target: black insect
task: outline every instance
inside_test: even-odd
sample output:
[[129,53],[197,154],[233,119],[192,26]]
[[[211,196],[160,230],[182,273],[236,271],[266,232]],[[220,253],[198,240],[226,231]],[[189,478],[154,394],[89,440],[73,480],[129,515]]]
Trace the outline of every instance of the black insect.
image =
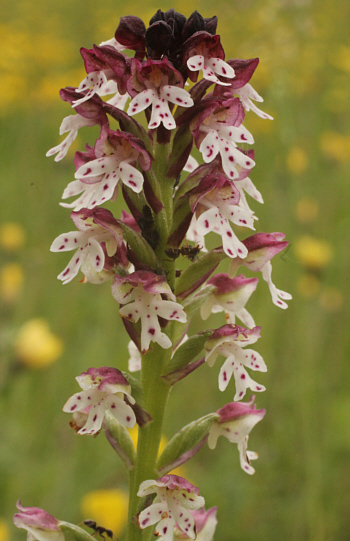
[[197,245],[195,246],[184,246],[180,248],[170,248],[165,250],[166,255],[171,258],[173,259],[177,259],[180,255],[187,257],[190,261],[194,261],[194,260],[200,251],[201,247]]
[[154,227],[154,222],[152,213],[151,209],[148,205],[144,205],[142,209],[142,215],[137,218],[137,223],[140,228],[142,236],[149,244],[154,250],[157,246],[159,241],[159,235],[158,231]]
[[92,520],[88,519],[84,521],[84,525],[94,530],[94,533],[98,535],[104,539],[106,539],[105,536],[106,535],[111,539],[113,539],[113,532],[109,529],[107,529],[101,526],[98,526],[96,522]]

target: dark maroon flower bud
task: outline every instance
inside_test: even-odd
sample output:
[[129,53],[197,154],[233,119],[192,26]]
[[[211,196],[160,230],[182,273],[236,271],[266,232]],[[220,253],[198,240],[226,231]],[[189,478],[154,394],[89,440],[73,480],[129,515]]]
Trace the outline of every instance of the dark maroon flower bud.
[[145,38],[146,28],[142,20],[135,16],[125,16],[120,19],[119,25],[115,33],[115,37],[118,42],[126,47],[126,48],[134,50],[136,53],[135,57],[142,59],[145,53]]

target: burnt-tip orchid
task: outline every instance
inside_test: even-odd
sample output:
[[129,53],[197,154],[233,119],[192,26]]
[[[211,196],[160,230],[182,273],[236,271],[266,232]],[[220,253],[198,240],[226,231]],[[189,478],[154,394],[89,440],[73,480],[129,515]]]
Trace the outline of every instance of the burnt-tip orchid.
[[[157,342],[161,347],[166,349],[171,347],[172,343],[169,337],[161,331],[159,317],[163,319],[171,321],[186,322],[186,314],[182,306],[176,302],[176,298],[164,278],[151,272],[145,271],[137,271],[123,278],[117,274],[112,289],[112,294],[119,304],[126,304],[118,311],[122,317],[135,323],[141,320],[141,346],[142,352],[146,352],[149,348],[150,342]],[[164,300],[161,295],[166,295],[170,300]]]
[[256,272],[260,271],[264,280],[267,282],[272,298],[273,303],[280,308],[286,309],[289,306],[283,301],[292,299],[292,295],[277,288],[273,283],[271,278],[272,268],[271,259],[288,245],[288,241],[284,241],[285,235],[277,232],[275,233],[258,233],[244,240],[243,243],[247,251],[247,256],[243,260],[238,257],[231,259],[229,269],[229,276],[233,278],[241,264],[252,271]]
[[166,58],[160,61],[154,61],[149,58],[143,66],[138,60],[134,59],[132,65],[132,76],[129,80],[128,85],[128,89],[129,93],[133,98],[130,103],[127,113],[132,116],[150,107],[152,108],[151,115],[148,125],[149,129],[153,129],[158,127],[162,123],[166,129],[171,130],[177,126],[169,106],[169,102],[182,107],[192,107],[193,101],[189,93],[183,89],[183,80],[181,74],[171,66]]
[[147,507],[139,514],[138,519],[139,527],[143,529],[155,524],[157,524],[154,534],[160,536],[166,541],[173,541],[174,530],[176,525],[182,531],[184,535],[192,539],[196,539],[195,524],[195,520],[191,512],[203,507],[205,502],[203,497],[199,496],[199,489],[183,478],[175,475],[170,474],[155,480],[147,480],[141,483],[137,495],[142,498],[156,492],[156,496],[151,505]]
[[229,323],[234,323],[237,316],[247,327],[251,328],[255,326],[254,319],[245,307],[250,297],[257,287],[258,278],[247,278],[241,275],[231,279],[226,273],[221,273],[215,275],[206,282],[204,288],[208,286],[215,287],[203,304],[200,311],[202,319],[206,320],[213,313],[225,311],[226,319]]
[[[63,271],[56,277],[65,284],[69,283],[78,273],[84,262],[88,259],[93,270],[98,273],[102,272],[105,266],[106,256],[111,257],[115,255],[118,249],[122,244],[122,231],[120,227],[109,211],[105,209],[97,209],[90,211],[85,209],[79,212],[72,212],[71,216],[78,230],[65,233],[58,236],[51,245],[50,250],[54,252],[60,252],[76,250],[74,255]],[[106,274],[101,281],[110,278],[110,274]]]
[[231,442],[236,443],[239,451],[241,468],[247,473],[251,475],[256,471],[251,465],[250,461],[258,458],[257,453],[247,450],[248,437],[253,427],[264,417],[266,410],[264,409],[257,410],[254,403],[254,395],[248,403],[240,402],[233,402],[226,405],[217,411],[219,417],[213,424],[209,432],[208,445],[210,449],[215,449],[217,442],[218,436],[224,436]]
[[125,132],[111,130],[103,126],[100,139],[96,142],[94,150],[90,149],[85,153],[76,153],[76,166],[75,181],[70,182],[64,191],[62,198],[66,199],[81,194],[72,204],[61,203],[62,206],[79,210],[83,208],[91,209],[110,200],[114,200],[117,194],[119,180],[137,194],[142,190],[144,179],[142,174],[134,165],[137,161],[143,171],[150,169],[151,159],[143,144],[137,137]]
[[239,402],[244,396],[248,388],[256,392],[261,392],[265,390],[264,386],[255,382],[249,375],[246,368],[256,371],[266,372],[267,368],[262,356],[254,350],[243,348],[256,342],[260,336],[260,331],[261,327],[255,327],[252,329],[246,329],[237,325],[227,324],[213,332],[212,336],[207,340],[204,347],[206,354],[205,359],[209,366],[213,366],[218,355],[223,355],[226,359],[220,370],[219,377],[219,389],[224,392],[233,374],[235,380],[236,390],[234,400]]
[[82,391],[77,393],[70,397],[64,406],[63,411],[69,413],[84,411],[88,408],[88,415],[86,423],[77,433],[81,435],[93,435],[100,431],[106,411],[110,412],[118,422],[128,428],[132,428],[136,422],[135,414],[130,406],[124,401],[125,396],[132,405],[136,402],[131,395],[131,389],[129,383],[120,371],[114,368],[106,367],[100,368],[90,368],[79,376],[75,377]]
[[27,530],[27,541],[64,541],[64,535],[60,528],[60,521],[59,521],[47,512],[40,508],[34,507],[26,507],[22,506],[20,501],[18,500],[16,505],[19,512],[14,515],[14,523],[17,528],[21,528]]

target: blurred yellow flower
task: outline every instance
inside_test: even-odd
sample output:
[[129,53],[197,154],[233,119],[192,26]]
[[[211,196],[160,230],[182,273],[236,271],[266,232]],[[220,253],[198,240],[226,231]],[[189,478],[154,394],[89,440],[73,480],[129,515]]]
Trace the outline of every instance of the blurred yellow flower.
[[296,240],[294,248],[296,256],[301,263],[306,267],[313,270],[317,270],[327,265],[332,258],[333,254],[332,248],[328,241],[317,239],[310,236],[303,236]]
[[7,523],[4,519],[0,518],[0,541],[9,541],[10,537],[10,531],[9,527]]
[[26,234],[24,228],[19,223],[13,222],[5,222],[0,227],[0,247],[8,251],[17,251],[23,247],[26,239]]
[[320,143],[320,147],[323,153],[327,156],[341,163],[349,160],[350,156],[350,135],[342,135],[336,132],[328,131],[321,134]]
[[17,357],[25,366],[32,368],[41,368],[51,364],[59,358],[63,351],[63,343],[61,339],[52,333],[47,322],[44,319],[38,318],[27,321],[20,329],[16,338],[14,349]]
[[320,285],[321,287],[320,281],[315,275],[311,274],[304,274],[299,280],[297,284],[297,288],[300,295],[308,299],[311,299],[317,296],[320,290]]
[[308,163],[308,159],[306,151],[301,147],[296,146],[292,146],[289,151],[287,157],[287,166],[290,172],[296,175],[302,174],[306,170]]
[[83,498],[81,502],[81,511],[85,519],[95,520],[98,525],[112,530],[114,537],[118,537],[123,530],[127,521],[128,507],[128,496],[125,491],[116,489],[109,489],[104,490],[97,490],[87,493]]
[[331,51],[330,60],[333,65],[340,70],[350,74],[350,46],[341,45],[333,49],[332,47]]
[[22,267],[17,263],[9,263],[0,268],[0,297],[6,302],[10,303],[16,300],[21,292],[23,284],[24,278],[24,273]]
[[299,200],[297,204],[295,209],[297,220],[302,223],[309,223],[315,220],[319,213],[319,205],[317,201],[311,198],[304,197]]
[[342,292],[338,288],[329,286],[328,285],[320,295],[320,304],[326,309],[331,312],[336,311],[343,305],[344,298]]

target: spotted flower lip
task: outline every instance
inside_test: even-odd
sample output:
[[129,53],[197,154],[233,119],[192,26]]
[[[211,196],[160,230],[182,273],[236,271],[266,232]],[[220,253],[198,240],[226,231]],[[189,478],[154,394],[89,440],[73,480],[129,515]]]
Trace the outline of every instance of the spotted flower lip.
[[63,193],[63,200],[81,194],[73,203],[61,203],[62,207],[73,208],[77,211],[83,208],[91,209],[108,201],[116,198],[119,180],[138,194],[142,189],[144,180],[143,175],[134,165],[136,161],[144,172],[151,167],[151,158],[143,144],[137,137],[125,132],[111,130],[107,127],[102,127],[101,136],[97,141],[94,149],[89,149],[83,160],[79,159],[76,163],[78,167],[75,174],[76,180],[69,183]]
[[250,461],[258,458],[257,454],[247,450],[248,436],[255,425],[265,416],[266,410],[264,409],[257,410],[255,404],[253,404],[255,398],[254,395],[248,403],[237,402],[233,402],[226,405],[217,411],[219,417],[213,424],[209,432],[208,445],[210,449],[215,449],[218,437],[222,435],[227,438],[230,442],[237,443],[240,457],[241,468],[247,473],[251,475],[255,472],[254,468],[251,466]]
[[69,283],[78,273],[85,260],[88,258],[93,268],[96,272],[100,272],[104,269],[106,256],[101,243],[104,243],[107,255],[112,256],[115,254],[122,243],[122,230],[110,212],[105,209],[95,209],[92,211],[85,209],[79,212],[72,212],[71,217],[79,231],[72,231],[59,235],[52,243],[50,250],[54,252],[76,250],[74,255],[63,271],[56,277],[65,284]]
[[179,529],[188,537],[192,539],[196,539],[195,526],[195,521],[191,511],[199,509],[203,507],[205,502],[203,497],[199,496],[199,489],[183,478],[175,475],[170,474],[155,480],[147,480],[141,483],[137,496],[144,497],[155,492],[156,496],[151,505],[143,510],[138,516],[139,527],[143,529],[149,526],[156,524],[155,535],[160,536],[166,541],[172,541],[176,522]]
[[[171,321],[186,322],[187,318],[186,314],[182,306],[176,302],[176,298],[164,278],[148,271],[137,271],[123,278],[123,277],[116,275],[112,289],[112,294],[119,304],[126,304],[119,310],[119,314],[124,318],[135,323],[141,319],[141,349],[144,354],[149,348],[150,342],[156,342],[162,347],[166,349],[171,347],[172,343],[168,336],[162,332],[158,317]],[[171,300],[163,300],[162,295],[168,296]]]
[[194,34],[186,41],[185,46],[186,51],[185,58],[189,72],[189,76],[191,80],[196,81],[198,76],[198,71],[203,70],[203,78],[217,84],[226,86],[231,84],[221,80],[216,76],[218,75],[227,79],[232,79],[235,75],[234,69],[224,60],[225,54],[220,42],[220,35],[213,36],[207,32],[202,31]]
[[284,241],[285,234],[277,232],[275,233],[258,233],[242,241],[248,252],[247,257],[243,260],[236,258],[231,259],[229,270],[229,276],[233,277],[240,265],[244,265],[249,269],[255,272],[260,271],[264,280],[267,282],[272,298],[274,304],[283,309],[289,308],[285,301],[293,298],[290,294],[277,288],[273,283],[271,278],[272,268],[271,259],[288,245],[288,241]]
[[236,388],[235,401],[241,400],[245,395],[247,388],[257,392],[261,392],[265,390],[264,386],[256,383],[249,375],[244,367],[257,371],[266,372],[267,368],[263,359],[260,354],[253,350],[242,348],[255,342],[260,336],[260,327],[256,327],[252,329],[248,329],[235,325],[226,325],[214,332],[212,337],[205,342],[206,360],[210,366],[213,366],[218,355],[222,355],[227,358],[221,368],[219,376],[219,389],[224,392],[233,374],[235,380]]
[[91,368],[75,378],[82,389],[82,391],[71,396],[64,406],[63,411],[69,413],[74,413],[89,408],[88,418],[84,426],[77,433],[81,435],[87,434],[90,435],[96,434],[101,428],[106,411],[109,411],[116,419],[119,423],[131,429],[136,423],[136,418],[132,409],[124,400],[124,395],[132,405],[135,401],[130,393],[131,389],[129,383],[120,371],[114,368],[106,367],[100,368]]
[[60,522],[47,512],[40,508],[34,507],[26,507],[22,506],[20,500],[18,500],[16,505],[19,512],[14,515],[14,523],[16,527],[26,529],[28,533],[28,540],[47,541],[63,541],[64,537],[63,533],[60,529]]
[[194,103],[189,93],[183,89],[183,80],[181,74],[174,69],[165,57],[159,61],[149,59],[143,65],[137,60],[133,58],[132,67],[132,75],[128,82],[128,91],[131,96],[134,96],[129,105],[127,113],[132,116],[152,106],[151,118],[148,125],[149,129],[155,129],[162,123],[166,129],[172,129],[176,128],[176,123],[169,107],[169,102],[182,107],[191,107]]

